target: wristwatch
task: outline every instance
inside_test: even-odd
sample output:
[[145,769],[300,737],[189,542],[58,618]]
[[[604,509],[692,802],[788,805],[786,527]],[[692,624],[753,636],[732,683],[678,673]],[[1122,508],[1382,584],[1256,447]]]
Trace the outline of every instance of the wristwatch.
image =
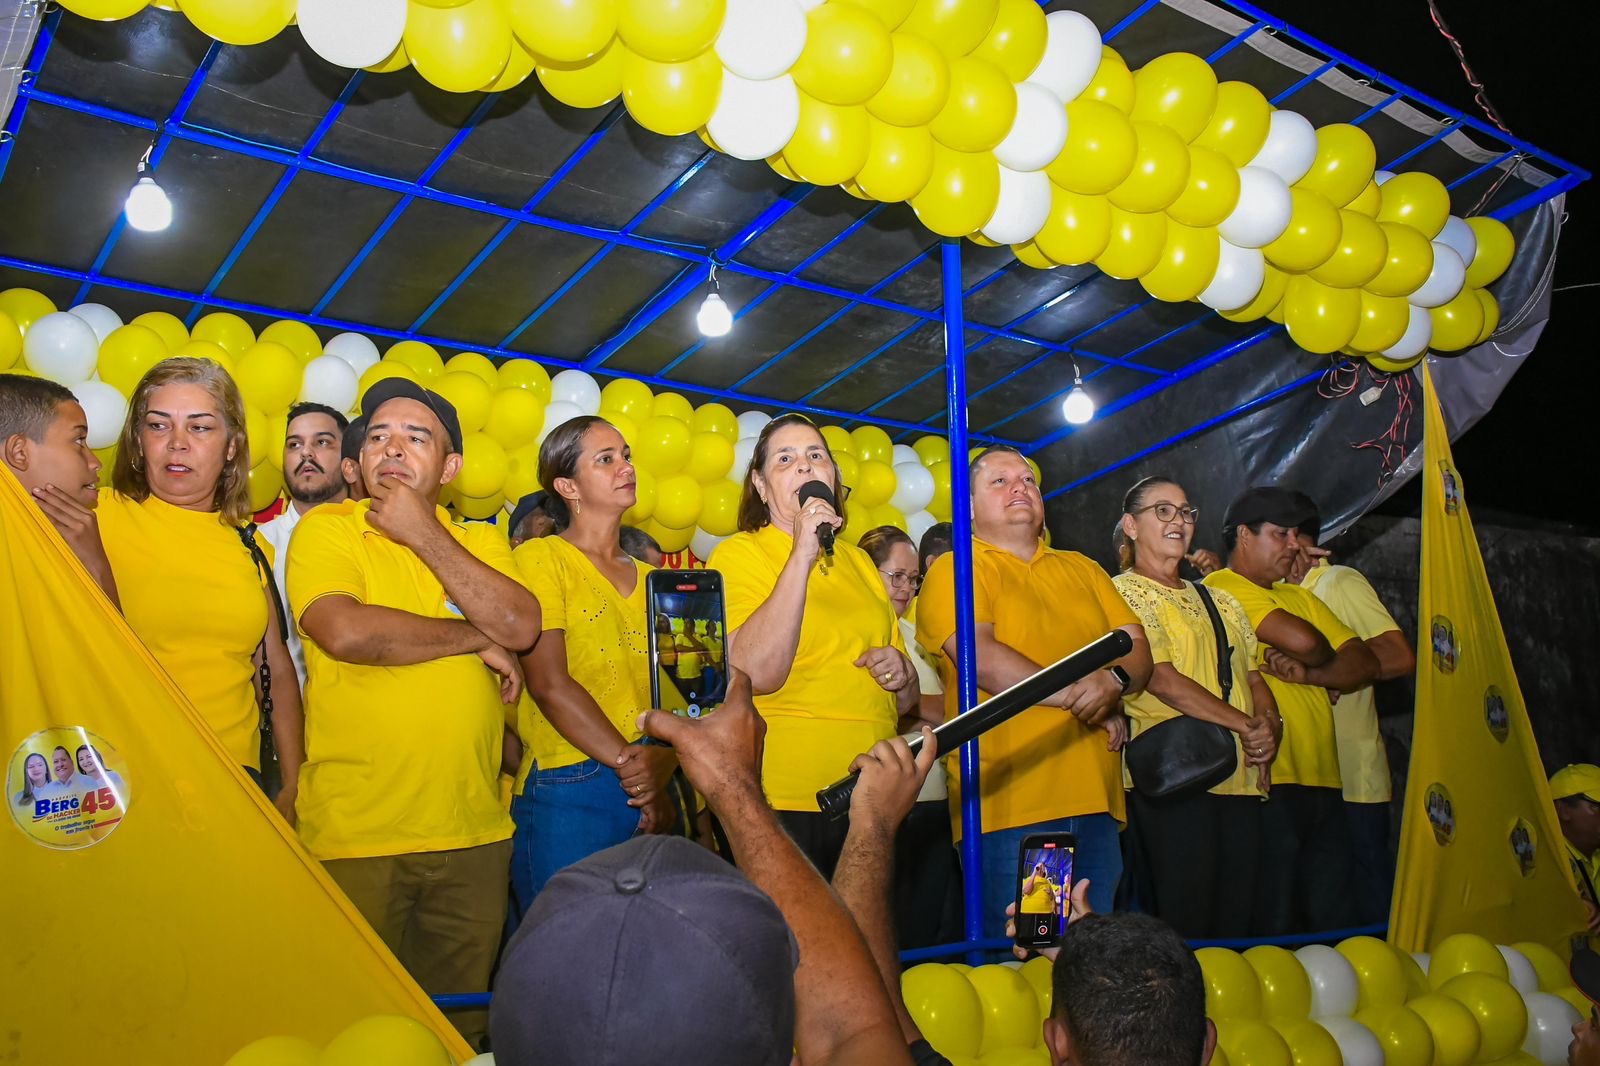
[[1122,693],[1126,694],[1131,687],[1131,677],[1121,666],[1113,665],[1107,668],[1108,672],[1113,676],[1120,685]]

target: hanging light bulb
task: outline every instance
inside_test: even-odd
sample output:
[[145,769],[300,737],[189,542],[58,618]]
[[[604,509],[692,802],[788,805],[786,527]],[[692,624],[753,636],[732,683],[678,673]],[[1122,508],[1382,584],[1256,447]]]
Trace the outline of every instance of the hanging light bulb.
[[1063,417],[1069,424],[1080,425],[1089,422],[1094,416],[1096,409],[1094,400],[1083,386],[1081,375],[1074,362],[1074,385],[1065,398],[1062,407]]
[[153,232],[164,230],[170,225],[172,218],[172,205],[166,193],[149,173],[152,145],[145,152],[138,165],[138,179],[128,194],[125,204],[125,216],[129,225],[140,231]]
[[696,315],[697,326],[702,334],[708,337],[720,337],[729,333],[733,323],[733,313],[719,295],[716,277],[716,265],[712,262],[710,274],[711,291],[705,297]]

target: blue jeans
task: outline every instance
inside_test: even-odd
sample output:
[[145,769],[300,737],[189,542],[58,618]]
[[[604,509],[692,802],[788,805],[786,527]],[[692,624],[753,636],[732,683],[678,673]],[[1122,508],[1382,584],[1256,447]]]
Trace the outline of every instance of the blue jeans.
[[630,807],[615,772],[592,759],[577,764],[548,770],[533,769],[520,796],[514,798],[511,810],[515,828],[511,869],[514,894],[519,919],[552,876],[561,869],[631,838],[639,828],[640,810]]
[[1096,913],[1107,913],[1112,910],[1116,889],[1122,873],[1122,860],[1117,821],[1110,814],[1094,814],[1046,821],[1010,829],[982,833],[983,928],[985,938],[1005,937],[1005,910],[1007,903],[1014,902],[1018,888],[1018,854],[1023,839],[1033,833],[1073,833],[1076,838],[1073,878],[1074,883],[1085,878],[1090,879],[1089,904]]

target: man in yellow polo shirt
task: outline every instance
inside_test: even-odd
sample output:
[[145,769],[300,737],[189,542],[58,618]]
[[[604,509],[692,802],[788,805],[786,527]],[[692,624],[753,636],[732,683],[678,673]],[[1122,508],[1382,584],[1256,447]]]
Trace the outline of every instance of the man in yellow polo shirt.
[[[1091,880],[1090,901],[1094,911],[1110,911],[1122,868],[1118,831],[1125,816],[1120,749],[1126,722],[1116,714],[1123,695],[1143,690],[1153,668],[1143,629],[1101,567],[1081,554],[1051,549],[1043,543],[1044,506],[1032,469],[1016,450],[999,446],[986,449],[970,463],[973,519],[973,589],[979,699],[1000,692],[1117,627],[1133,637],[1134,649],[1111,669],[1098,671],[990,731],[978,741],[981,798],[983,905],[986,936],[1004,936],[1004,906],[1015,897],[1018,847],[1030,833],[1065,832],[1077,836],[1076,873]],[[944,555],[928,570],[917,604],[917,642],[935,656],[945,692],[947,718],[959,712],[953,555]],[[961,833],[959,779],[951,774],[951,803],[957,839]]]
[[[504,925],[512,823],[500,801],[498,786],[505,704],[515,703],[522,685],[516,654],[532,644],[539,630],[539,604],[518,580],[508,542],[489,525],[455,526],[437,502],[442,486],[456,475],[463,461],[460,422],[448,401],[406,379],[389,378],[371,387],[362,401],[368,432],[359,457],[370,500],[326,506],[305,514],[291,542],[287,573],[288,599],[305,639],[308,760],[302,773],[297,809],[301,839],[428,993],[484,992]],[[486,1014],[473,1012],[452,1017],[469,1041],[482,1039]]]
[[1258,634],[1260,665],[1284,723],[1284,736],[1270,772],[1270,796],[1264,814],[1259,934],[1266,935],[1347,928],[1357,914],[1351,891],[1351,840],[1341,792],[1342,783],[1330,691],[1352,692],[1371,684],[1379,665],[1362,640],[1313,594],[1285,581],[1299,552],[1297,526],[1308,517],[1296,494],[1273,486],[1248,489],[1228,507],[1222,536],[1229,566],[1205,577],[1205,584],[1234,594]]
[[[1591,944],[1600,935],[1600,766],[1585,763],[1568,765],[1551,776],[1549,784],[1577,886],[1588,913],[1587,933]],[[1574,941],[1574,948],[1583,939],[1580,935]]]

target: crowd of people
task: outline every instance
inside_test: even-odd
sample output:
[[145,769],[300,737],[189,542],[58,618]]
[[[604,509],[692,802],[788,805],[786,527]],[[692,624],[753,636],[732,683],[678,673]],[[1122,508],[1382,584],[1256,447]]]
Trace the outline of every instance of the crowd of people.
[[[406,378],[383,379],[366,392],[356,420],[314,403],[290,411],[281,459],[290,501],[277,519],[250,524],[245,413],[235,384],[215,363],[177,357],[150,370],[133,393],[109,488],[101,489],[82,411],[68,390],[38,378],[0,374],[0,456],[239,765],[270,790],[277,810],[426,991],[486,990],[499,958],[496,1010],[452,1016],[473,1043],[492,1029],[496,1052],[609,1034],[616,1047],[692,1048],[676,1061],[807,1062],[937,1062],[899,1000],[897,949],[960,938],[960,778],[902,739],[958,713],[956,589],[950,525],[935,526],[917,544],[893,526],[842,539],[849,498],[823,434],[803,415],[780,415],[761,430],[744,480],[738,527],[706,562],[724,578],[729,698],[698,722],[651,710],[646,574],[663,561],[659,545],[621,521],[638,496],[625,438],[601,416],[576,417],[550,432],[539,451],[539,493],[518,503],[507,528],[454,520],[439,498],[462,464],[462,425],[449,401]],[[1133,650],[985,734],[978,746],[985,934],[1006,936],[1021,841],[1039,832],[1074,835],[1075,923],[1055,964],[1056,1008],[1045,1040],[1057,1062],[1197,1063],[1212,1047],[1198,971],[1179,939],[1270,935],[1382,921],[1387,911],[1389,777],[1371,687],[1414,668],[1411,646],[1361,574],[1330,562],[1315,502],[1285,487],[1250,488],[1225,509],[1220,558],[1194,544],[1200,510],[1174,479],[1149,476],[1129,489],[1114,534],[1121,573],[1046,543],[1041,488],[1023,455],[997,445],[970,461],[977,686],[997,693],[1116,628]],[[1208,725],[1224,737],[1216,775],[1179,784],[1131,773],[1123,750],[1161,751],[1179,718]],[[1157,979],[1171,1018],[1129,1045],[1120,1014],[1081,990]],[[640,1021],[594,1013],[644,987],[684,1003]],[[863,774],[846,819],[823,815],[815,794],[851,768]],[[662,1017],[690,1018],[708,994],[718,1006],[717,1034],[661,1027]],[[28,788],[60,788],[41,754]],[[730,1059],[705,1052],[711,1035],[747,1049]],[[627,936],[634,921],[655,931],[648,943]]]

